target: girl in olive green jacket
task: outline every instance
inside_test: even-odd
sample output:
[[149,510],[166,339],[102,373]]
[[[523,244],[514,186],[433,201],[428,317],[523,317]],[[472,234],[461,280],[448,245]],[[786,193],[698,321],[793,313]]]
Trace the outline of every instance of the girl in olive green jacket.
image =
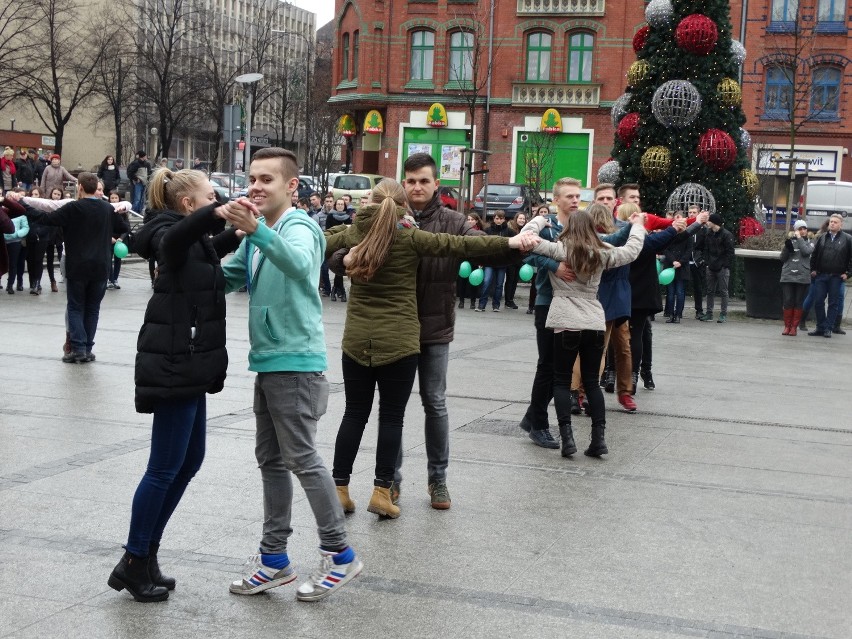
[[419,259],[426,256],[449,256],[474,258],[495,256],[509,260],[513,248],[531,248],[540,238],[530,234],[511,237],[467,237],[419,231],[406,215],[406,198],[402,185],[386,178],[376,186],[372,195],[373,204],[360,209],[353,225],[326,233],[326,256],[342,248],[351,249],[343,260],[352,283],[342,344],[342,361],[346,406],[336,441],[333,474],[342,506],[346,512],[353,512],[356,506],[349,496],[348,485],[365,426],[371,411],[376,385],[380,396],[379,427],[374,487],[367,511],[394,518],[400,515],[393,488],[394,466],[400,450],[404,413],[413,386],[420,349],[420,334],[416,298],[416,278]]

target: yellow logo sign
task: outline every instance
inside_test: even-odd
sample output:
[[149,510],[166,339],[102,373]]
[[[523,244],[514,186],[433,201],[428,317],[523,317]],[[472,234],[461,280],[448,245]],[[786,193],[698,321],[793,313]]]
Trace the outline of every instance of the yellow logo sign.
[[350,114],[343,114],[338,121],[338,132],[345,137],[353,137],[356,133],[356,128],[354,120]]
[[383,120],[381,114],[376,110],[371,110],[366,114],[363,129],[366,133],[379,134],[383,132]]
[[429,108],[427,116],[427,124],[431,127],[448,127],[448,116],[445,107],[439,103],[433,103]]
[[560,114],[556,109],[550,108],[545,111],[542,117],[540,128],[542,132],[553,134],[562,132],[562,123]]

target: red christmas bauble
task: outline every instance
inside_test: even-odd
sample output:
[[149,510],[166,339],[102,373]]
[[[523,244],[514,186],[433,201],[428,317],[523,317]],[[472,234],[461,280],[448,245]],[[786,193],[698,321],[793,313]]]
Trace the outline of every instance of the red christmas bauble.
[[732,137],[727,133],[718,129],[710,129],[700,136],[698,147],[698,155],[709,167],[716,171],[723,171],[730,167],[735,161],[737,153],[737,147]]
[[639,29],[633,37],[632,44],[635,53],[639,53],[644,47],[646,43],[650,33],[650,27],[646,25]]
[[702,14],[691,14],[682,19],[675,30],[675,39],[678,46],[691,53],[698,55],[706,55],[714,49],[718,39],[718,28],[713,20]]
[[621,119],[617,127],[617,135],[622,142],[628,146],[630,146],[635,139],[638,133],[640,118],[638,113],[634,112],[626,115]]

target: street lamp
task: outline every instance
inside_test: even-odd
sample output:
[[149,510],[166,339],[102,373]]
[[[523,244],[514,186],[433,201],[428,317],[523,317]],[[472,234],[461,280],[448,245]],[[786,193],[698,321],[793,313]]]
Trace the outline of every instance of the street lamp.
[[[243,169],[247,172],[250,164],[251,154],[251,131],[252,95],[249,87],[247,85],[246,92],[246,143],[244,153]],[[259,73],[247,73],[236,77],[235,80],[238,84],[249,85],[256,83],[263,79],[263,74]]]
[[306,170],[313,175],[314,167],[310,156],[311,146],[310,140],[311,136],[311,115],[310,111],[311,103],[311,75],[310,71],[315,44],[314,40],[304,34],[295,31],[279,30],[272,29],[271,32],[277,35],[292,36],[301,39],[305,43],[307,51],[305,57],[305,122],[305,166]]

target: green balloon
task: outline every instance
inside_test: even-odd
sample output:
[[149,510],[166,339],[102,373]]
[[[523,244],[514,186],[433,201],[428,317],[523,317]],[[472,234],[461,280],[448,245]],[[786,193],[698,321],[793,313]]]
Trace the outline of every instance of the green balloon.
[[528,264],[521,265],[519,272],[519,277],[521,281],[527,282],[531,280],[534,274],[534,270],[532,266]]
[[484,272],[482,268],[477,268],[470,273],[469,278],[469,283],[473,286],[479,286],[483,282],[484,278]]
[[465,261],[460,264],[459,270],[459,277],[464,278],[468,278],[472,271],[472,266],[469,261]]
[[658,276],[660,285],[668,285],[674,280],[675,276],[675,269],[670,267],[661,271]]
[[662,272],[663,268],[661,260],[657,259],[659,260],[656,260],[656,266],[658,275]]
[[115,257],[121,259],[125,258],[128,254],[128,247],[124,242],[120,241],[116,241],[114,245],[113,250]]

